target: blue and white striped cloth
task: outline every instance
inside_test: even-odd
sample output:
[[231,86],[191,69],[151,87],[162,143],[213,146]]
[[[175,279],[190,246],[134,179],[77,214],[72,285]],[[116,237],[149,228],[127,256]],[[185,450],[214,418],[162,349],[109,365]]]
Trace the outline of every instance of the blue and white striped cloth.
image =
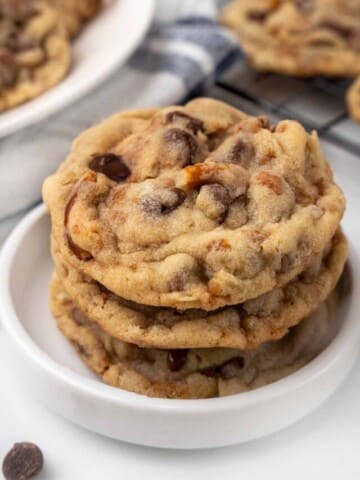
[[126,64],[109,79],[86,97],[42,122],[0,140],[0,243],[11,228],[28,209],[40,201],[42,181],[64,158],[69,150],[72,139],[86,128],[114,112],[123,109],[162,105],[178,103],[201,92],[238,54],[237,46],[230,35],[216,23],[217,11],[219,0],[157,0],[154,22],[148,35],[135,53]]

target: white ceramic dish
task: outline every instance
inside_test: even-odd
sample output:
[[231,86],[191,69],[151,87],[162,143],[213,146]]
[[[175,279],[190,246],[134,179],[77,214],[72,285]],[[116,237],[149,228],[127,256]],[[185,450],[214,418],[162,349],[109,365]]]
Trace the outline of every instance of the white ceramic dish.
[[35,99],[8,111],[0,113],[0,138],[41,120],[70,104],[100,83],[118,67],[125,62],[141,41],[151,21],[154,7],[154,0],[111,0],[105,2],[105,7],[99,16],[87,26],[74,43],[72,69],[65,79],[53,88]]
[[[360,323],[358,317],[360,299],[358,295],[347,295],[337,312],[344,320],[340,331],[329,347],[307,366],[294,374],[271,385],[249,392],[223,398],[200,400],[170,400],[149,398],[113,388],[102,383],[86,368],[68,343],[57,330],[48,308],[47,290],[52,268],[48,245],[49,223],[44,207],[40,206],[30,213],[17,227],[7,241],[0,256],[1,283],[0,288],[0,311],[3,324],[12,340],[14,356],[11,363],[24,388],[51,409],[83,427],[114,438],[137,444],[170,448],[200,448],[222,446],[243,442],[266,435],[283,428],[304,416],[326,399],[339,385],[352,366],[357,354],[360,336]],[[359,288],[359,262],[355,252],[351,248],[351,290],[356,293]]]

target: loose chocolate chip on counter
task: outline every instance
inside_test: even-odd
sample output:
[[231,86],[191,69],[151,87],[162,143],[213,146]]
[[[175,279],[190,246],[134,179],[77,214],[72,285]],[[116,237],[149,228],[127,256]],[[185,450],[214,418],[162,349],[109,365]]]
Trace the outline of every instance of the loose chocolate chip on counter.
[[202,370],[201,371],[202,374],[207,376],[216,378],[229,379],[235,377],[244,367],[244,359],[241,357],[235,357],[222,364],[213,366]]
[[181,370],[185,364],[187,360],[188,350],[186,349],[175,349],[173,350],[169,350],[168,352],[167,361],[169,369],[174,372]]
[[3,474],[6,480],[26,480],[38,474],[41,470],[43,466],[43,455],[40,449],[35,444],[27,442],[23,442],[19,443],[15,443],[13,447],[7,454],[3,462],[2,468]]
[[181,150],[182,164],[183,167],[192,164],[195,158],[197,152],[198,146],[196,141],[193,136],[184,130],[177,128],[171,128],[166,131],[164,135],[164,139],[170,144],[174,145]]
[[144,195],[141,199],[141,207],[143,211],[153,216],[157,216],[169,214],[177,208],[184,202],[186,197],[186,193],[182,190],[178,188],[174,187],[168,189],[160,190],[151,194]]
[[113,153],[106,153],[104,154],[95,155],[89,162],[88,167],[95,172],[102,173],[110,179],[116,182],[120,182],[126,179],[130,174],[130,170],[120,155],[117,155]]
[[172,123],[177,121],[182,120],[185,122],[185,127],[192,131],[195,135],[200,131],[204,132],[204,123],[201,119],[195,118],[181,111],[173,111],[166,114],[166,122],[168,123]]

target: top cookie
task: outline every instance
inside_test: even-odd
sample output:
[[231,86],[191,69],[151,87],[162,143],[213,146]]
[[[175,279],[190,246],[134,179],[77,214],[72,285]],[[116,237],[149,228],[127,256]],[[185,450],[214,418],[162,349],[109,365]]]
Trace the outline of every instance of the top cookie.
[[210,99],[198,99],[182,106],[119,113],[84,133],[75,141],[70,155],[55,174],[46,180],[42,191],[52,219],[52,231],[62,257],[77,269],[95,279],[120,296],[144,304],[175,307],[179,309],[196,308],[207,310],[246,301],[287,282],[305,269],[315,254],[322,252],[334,234],[344,211],[344,198],[339,188],[334,184],[331,171],[322,155],[316,133],[308,134],[296,121],[281,121],[271,129],[266,118],[249,116],[223,103]]
[[66,74],[70,66],[71,57],[69,44],[64,31],[59,27],[56,12],[42,1],[32,0],[23,1],[19,0],[0,0],[0,111],[13,107],[39,95],[60,81]]
[[239,37],[242,46],[248,55],[251,63],[258,69],[303,76],[324,75],[357,76],[360,72],[360,4],[358,0],[234,0],[223,9],[221,21],[235,31]]

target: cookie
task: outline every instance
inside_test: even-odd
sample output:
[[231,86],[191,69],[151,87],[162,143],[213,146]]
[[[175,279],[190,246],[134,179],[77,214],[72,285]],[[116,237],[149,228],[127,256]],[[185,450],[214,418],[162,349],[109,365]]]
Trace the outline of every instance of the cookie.
[[335,295],[326,301],[317,312],[293,329],[281,340],[264,344],[256,350],[244,351],[233,349],[222,349],[166,350],[146,349],[114,339],[89,320],[64,291],[58,279],[54,277],[51,290],[51,307],[61,332],[70,340],[85,363],[107,383],[116,387],[152,397],[181,398],[203,398],[228,395],[247,391],[273,382],[296,371],[315,357],[329,342],[336,332]]
[[71,60],[71,54],[69,44],[65,33],[58,25],[56,12],[41,1],[35,1],[0,0],[0,111],[6,110],[38,96],[62,80],[69,69]]
[[83,28],[87,22],[96,16],[100,12],[102,4],[102,0],[47,0],[48,3],[57,9],[61,21],[70,38],[74,38]]
[[182,309],[197,308],[209,310],[243,302],[285,284],[306,268],[313,256],[321,253],[334,235],[344,211],[344,196],[333,180],[331,169],[322,155],[316,133],[308,134],[296,121],[282,121],[271,128],[265,117],[252,117],[221,102],[210,99],[197,99],[182,107],[124,112],[116,115],[84,133],[75,141],[70,155],[57,172],[44,182],[43,196],[51,215],[52,232],[62,258],[76,269],[90,276],[118,295],[138,303]]
[[239,38],[241,45],[253,66],[258,69],[300,76],[327,75],[334,76],[356,76],[360,74],[360,3],[356,0],[234,0],[223,9],[220,21],[234,31]]
[[281,288],[277,288],[261,296],[238,305],[223,308],[212,312],[194,309],[185,311],[180,311],[164,307],[151,307],[127,301],[113,294],[97,282],[75,270],[66,266],[59,257],[54,244],[53,253],[58,277],[67,293],[89,318],[111,337],[144,347],[167,348],[181,348],[222,347],[252,349],[267,341],[281,338],[287,333],[289,328],[295,325],[312,312],[324,301],[335,286],[341,274],[347,254],[347,245],[344,237],[339,231],[333,240],[330,252],[314,260],[308,271],[302,273],[298,278]]
[[356,121],[360,122],[360,75],[353,83],[349,89],[347,93],[347,102],[349,111],[352,118]]

